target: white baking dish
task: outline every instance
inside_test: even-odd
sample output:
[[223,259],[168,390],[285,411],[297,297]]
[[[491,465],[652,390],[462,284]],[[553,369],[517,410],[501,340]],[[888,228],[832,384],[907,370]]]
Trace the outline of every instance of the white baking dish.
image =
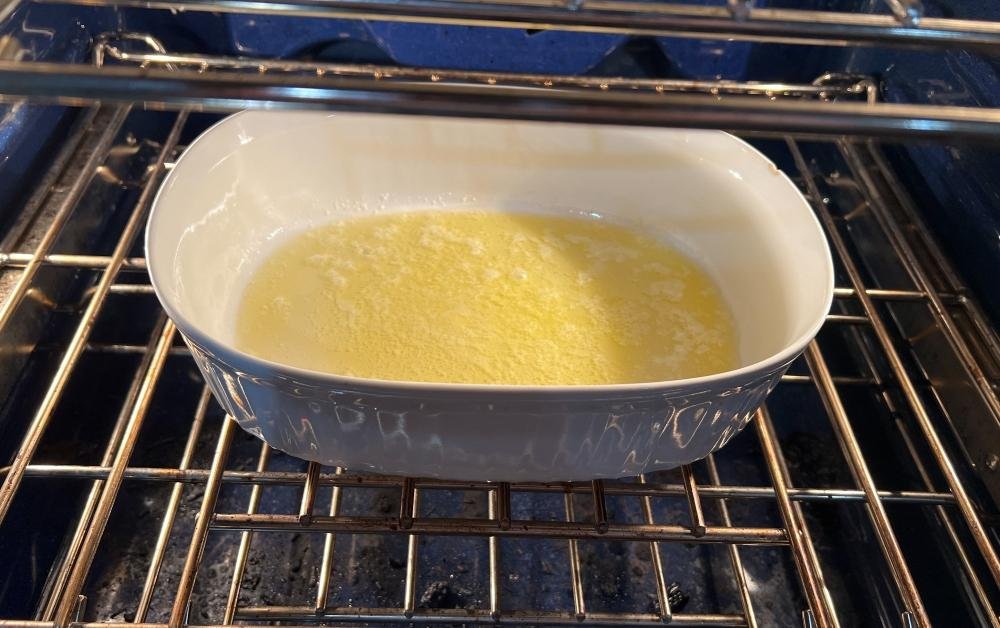
[[[832,299],[833,271],[827,243],[806,201],[787,177],[759,152],[733,136],[717,132],[322,113],[248,112],[227,118],[200,136],[176,163],[154,202],[146,239],[150,278],[163,305],[188,342],[197,363],[220,403],[244,428],[289,454],[352,470],[476,480],[566,480],[627,476],[692,462],[722,446],[743,427],[789,365],[820,328]],[[245,284],[257,264],[286,234],[353,214],[447,207],[491,208],[514,211],[594,213],[669,241],[701,263],[717,282],[736,316],[742,365],[737,370],[686,380],[623,385],[546,387],[452,385],[358,379],[298,369],[244,354],[233,347],[235,310]]]

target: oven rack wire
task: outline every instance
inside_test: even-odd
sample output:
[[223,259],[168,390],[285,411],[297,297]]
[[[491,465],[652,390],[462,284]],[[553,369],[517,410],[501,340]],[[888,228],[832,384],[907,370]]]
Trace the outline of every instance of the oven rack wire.
[[[262,446],[256,471],[230,471],[225,466],[237,426],[224,419],[210,468],[191,468],[192,454],[212,402],[205,388],[193,417],[185,450],[176,467],[136,467],[129,463],[169,356],[186,355],[172,323],[162,315],[147,345],[91,343],[89,335],[112,295],[137,299],[153,299],[142,258],[130,256],[157,186],[178,152],[189,112],[181,110],[146,174],[139,196],[111,255],[55,253],[52,245],[116,146],[116,139],[132,109],[130,105],[94,105],[85,112],[63,151],[72,155],[83,146],[93,149],[34,250],[0,251],[0,270],[16,274],[16,282],[0,307],[0,334],[31,293],[38,270],[50,266],[96,271],[100,276],[80,307],[79,321],[11,464],[0,469],[0,522],[27,478],[38,481],[74,478],[92,482],[67,553],[53,567],[45,603],[34,618],[0,620],[0,626],[84,626],[84,586],[124,482],[164,482],[172,487],[134,619],[141,624],[149,611],[185,487],[199,483],[205,490],[173,600],[168,625],[184,625],[207,536],[237,530],[240,540],[223,622],[357,622],[566,624],[625,625],[757,626],[754,602],[741,566],[741,547],[760,545],[785,546],[794,560],[804,600],[803,625],[825,627],[841,625],[801,507],[804,503],[833,500],[863,503],[904,612],[902,625],[930,625],[923,602],[886,511],[887,504],[915,504],[932,510],[947,533],[985,623],[1000,627],[995,600],[1000,573],[996,539],[957,471],[956,454],[944,441],[937,411],[918,388],[929,386],[906,366],[892,322],[880,306],[893,303],[924,303],[963,367],[967,382],[996,419],[1000,417],[995,378],[1000,346],[987,319],[950,268],[915,211],[914,202],[874,140],[842,137],[831,142],[851,169],[839,177],[860,189],[865,200],[851,211],[874,214],[893,253],[917,287],[889,288],[867,284],[840,214],[834,212],[801,148],[816,137],[790,134],[782,135],[797,170],[796,178],[823,223],[847,282],[835,290],[837,305],[826,326],[871,334],[877,359],[888,363],[888,379],[874,366],[863,376],[834,375],[824,352],[815,341],[806,351],[807,374],[786,374],[783,386],[810,386],[818,392],[855,484],[837,488],[793,486],[780,440],[766,408],[760,411],[749,429],[755,431],[772,484],[767,486],[721,484],[713,456],[704,461],[711,482],[698,482],[692,467],[685,467],[678,483],[624,482],[498,484],[363,476],[310,464],[306,473],[268,471],[269,447]],[[62,397],[86,352],[135,353],[143,359],[99,465],[35,464],[31,460]],[[254,534],[293,530],[324,535],[325,543],[315,598],[296,606],[238,606],[239,592]],[[360,608],[328,605],[333,549],[339,533],[404,535],[409,539],[404,597],[395,608]],[[484,538],[489,544],[489,605],[475,609],[417,609],[415,593],[419,538],[426,535],[463,535]],[[897,390],[913,422],[899,424],[900,434],[924,480],[924,490],[894,491],[878,488],[840,395],[844,387]],[[610,613],[588,611],[576,543],[589,539],[618,539],[650,544],[658,612]],[[499,545],[504,537],[563,539],[568,545],[573,607],[560,611],[507,610],[501,603]],[[672,611],[669,602],[669,567],[659,560],[658,543],[718,543],[726,546],[740,600],[741,613],[689,614]],[[627,81],[592,84],[590,79],[565,80],[568,85],[595,92],[678,90],[737,93],[761,101],[859,98],[864,107],[875,92],[869,79],[827,75],[813,85],[705,84],[689,82]],[[253,69],[258,76],[317,70],[300,64],[171,54],[146,35],[118,34],[100,40],[98,60],[137,65],[142,73],[159,64],[166,75],[190,65],[201,71]],[[486,518],[441,518],[421,515],[421,494],[442,489],[480,491],[488,495],[489,512]],[[398,489],[401,506],[397,516],[349,516],[338,513],[342,491],[372,487]],[[511,494],[519,491],[562,495],[567,513],[564,521],[518,520],[511,515]],[[736,500],[772,500],[784,523],[778,527],[734,525],[726,507]],[[263,487],[301,486],[301,504],[297,512],[257,513]],[[688,503],[691,518],[685,525],[655,522],[651,499],[681,495]],[[605,503],[610,495],[640,500],[645,521],[624,523],[608,520]],[[246,512],[216,512],[216,500],[224,485],[252,485]],[[28,209],[39,210],[69,158],[62,155],[28,204]],[[350,76],[387,71],[366,67],[326,66],[323,70]],[[441,73],[446,79],[493,84],[494,75]],[[595,504],[586,521],[574,516],[582,494]],[[407,78],[436,83],[430,71],[395,69]],[[521,74],[507,79],[527,86],[556,79]],[[329,503],[316,503],[320,487],[334,487]],[[90,127],[101,114],[111,119],[99,134]],[[122,41],[142,42],[146,52],[128,52]]]
[[[194,11],[271,14],[302,17],[340,18],[512,28],[653,35],[707,39],[726,39],[765,42],[840,46],[867,45],[936,48],[966,47],[987,51],[1000,44],[1000,24],[983,20],[924,16],[920,0],[884,0],[878,3],[892,14],[754,7],[753,0],[726,0],[725,6],[703,6],[674,2],[647,2],[624,0],[292,0],[277,2],[273,0],[34,0],[49,3]],[[0,19],[14,12],[20,5],[33,0],[5,0],[0,5]]]
[[[162,47],[134,55],[110,46],[107,51],[142,61],[142,65],[58,63],[30,60],[31,52],[8,42],[5,59],[0,59],[0,83],[5,101],[24,97],[76,106],[98,102],[143,102],[146,107],[230,110],[258,107],[316,108],[660,126],[718,128],[733,130],[951,139],[960,138],[995,139],[1000,128],[1000,109],[915,103],[850,102],[843,99],[747,98],[757,93],[808,95],[815,86],[773,85],[750,89],[723,81],[689,81],[595,80],[560,75],[540,76],[421,71],[405,68],[331,67],[276,61],[166,54]],[[607,0],[285,0],[5,0],[0,3],[0,20],[30,2],[98,7],[137,7],[162,10],[252,13],[300,17],[327,17],[535,29],[836,46],[867,46],[963,50],[993,54],[1000,50],[1000,22],[923,16],[920,0],[883,0],[887,14],[757,8],[745,0],[728,0],[726,6],[696,6],[672,3]]]

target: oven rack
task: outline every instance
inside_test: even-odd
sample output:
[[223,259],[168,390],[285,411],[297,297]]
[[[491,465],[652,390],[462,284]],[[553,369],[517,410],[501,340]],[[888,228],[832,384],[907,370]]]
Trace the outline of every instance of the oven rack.
[[[188,11],[271,14],[276,15],[407,22],[644,35],[836,46],[867,45],[936,48],[969,48],[984,51],[995,50],[1000,43],[1000,24],[991,21],[924,16],[920,0],[884,0],[878,3],[892,15],[849,12],[753,7],[753,0],[727,0],[719,6],[703,6],[674,2],[647,2],[626,0],[285,0],[279,2],[272,0],[35,0],[44,3],[143,8]],[[0,6],[0,19],[14,12],[20,5],[33,0],[5,0]]]
[[[1000,126],[1000,108],[852,101],[827,98],[751,98],[760,88],[723,81],[648,81],[611,78],[593,80],[570,76],[538,76],[413,70],[405,67],[321,66],[272,60],[170,55],[159,46],[144,53],[130,53],[116,47],[119,59],[140,63],[90,65],[31,60],[31,52],[9,42],[0,63],[1,101],[23,97],[75,106],[100,102],[142,102],[146,107],[209,110],[288,107],[656,126],[712,128],[746,131],[873,135],[913,138],[996,140]],[[451,0],[288,0],[8,0],[0,5],[0,20],[30,2],[98,7],[138,7],[163,10],[253,13],[303,17],[330,17],[516,28],[543,29],[838,46],[879,46],[932,49],[948,48],[993,54],[1000,50],[1000,22],[923,17],[918,0],[884,0],[891,15],[785,9],[758,9],[741,0],[715,7],[616,0]],[[764,94],[816,94],[811,85],[763,85]]]
[[[76,308],[75,332],[58,351],[61,358],[10,465],[0,469],[0,524],[19,492],[70,479],[89,482],[90,488],[66,550],[51,567],[46,596],[34,617],[0,620],[0,626],[86,626],[87,582],[124,485],[151,483],[171,486],[135,612],[136,623],[147,620],[165,562],[170,560],[183,497],[194,484],[203,490],[175,589],[165,592],[171,608],[165,625],[185,625],[208,538],[223,535],[237,545],[226,605],[218,611],[223,622],[334,622],[467,623],[725,626],[758,626],[757,611],[743,568],[742,547],[778,546],[791,553],[799,578],[804,626],[841,625],[804,509],[811,502],[862,503],[902,610],[902,626],[929,626],[921,591],[915,583],[887,507],[910,504],[928,510],[943,528],[983,624],[1000,627],[997,599],[1000,570],[992,511],[984,513],[963,469],[963,454],[948,439],[954,429],[947,401],[924,371],[909,366],[917,336],[902,336],[892,305],[922,305],[933,323],[921,334],[939,334],[951,349],[960,378],[982,403],[982,417],[1000,418],[996,389],[1000,348],[995,332],[948,264],[915,212],[914,201],[895,175],[880,147],[870,139],[844,138],[831,143],[786,134],[783,140],[796,169],[795,177],[823,223],[846,282],[836,289],[836,305],[824,328],[854,339],[854,351],[865,358],[866,372],[841,374],[818,341],[808,346],[804,370],[784,376],[782,386],[806,387],[818,394],[855,483],[848,486],[795,486],[787,464],[788,455],[765,408],[746,430],[755,433],[771,485],[723,483],[715,460],[725,460],[726,450],[684,469],[676,480],[506,484],[365,476],[309,464],[305,473],[268,470],[274,452],[262,444],[255,469],[229,469],[229,454],[239,430],[231,419],[213,420],[218,414],[204,386],[194,414],[177,425],[190,434],[177,466],[142,467],[131,463],[164,371],[188,355],[161,311],[146,344],[91,341],[94,325],[122,299],[153,300],[143,258],[134,256],[135,242],[163,173],[170,169],[189,118],[188,112],[156,114],[173,117],[171,133],[155,149],[112,253],[60,253],[52,247],[88,190],[109,176],[104,163],[136,142],[120,136],[132,108],[103,106],[88,108],[25,210],[40,215],[56,188],[65,192],[33,248],[0,251],[0,271],[15,279],[0,304],[0,335],[33,296],[41,269],[58,267],[94,273],[95,281]],[[83,355],[135,354],[142,357],[99,465],[32,461],[67,388],[78,378]],[[363,608],[330,604],[332,559],[339,534],[401,535],[408,539],[404,592],[396,607]],[[316,595],[296,606],[238,604],[249,553],[257,534],[302,532],[324,539]],[[489,544],[488,602],[479,608],[419,608],[415,591],[422,537],[473,536]],[[594,539],[649,544],[656,612],[607,613],[588,610],[583,583],[588,576],[577,544]],[[573,607],[561,610],[505,609],[502,597],[501,547],[506,539],[552,538],[566,543]],[[729,556],[731,581],[739,594],[739,612],[676,613],[668,603],[672,565],[662,563],[661,546],[674,543],[724,545]],[[842,396],[850,389],[870,390],[897,418],[898,433],[923,481],[921,490],[889,490],[878,486]],[[913,281],[890,289],[868,279],[850,227],[860,214],[875,219],[888,253]],[[489,509],[484,517],[434,517],[420,511],[422,497],[440,489],[482,492]],[[398,491],[398,513],[347,515],[338,512],[344,493],[376,488]],[[522,493],[559,495],[566,507],[563,521],[516,518],[512,513],[512,495]],[[766,501],[779,509],[780,526],[735,524],[729,509],[748,501]],[[301,488],[299,508],[279,513],[258,513],[262,491],[278,485]],[[850,170],[821,174],[802,151],[821,144],[837,150]],[[688,505],[688,522],[655,521],[653,502],[682,496]],[[218,511],[219,493],[238,484],[252,487],[245,511]],[[641,521],[617,521],[607,513],[610,499],[636,500],[643,514]],[[218,429],[210,466],[193,467],[193,453],[200,436]],[[827,190],[836,187],[856,189],[861,199],[855,207],[840,207]],[[965,463],[996,468],[996,455],[984,450]],[[79,174],[68,174],[66,164],[83,158]],[[317,496],[330,486],[334,490],[322,504]]]

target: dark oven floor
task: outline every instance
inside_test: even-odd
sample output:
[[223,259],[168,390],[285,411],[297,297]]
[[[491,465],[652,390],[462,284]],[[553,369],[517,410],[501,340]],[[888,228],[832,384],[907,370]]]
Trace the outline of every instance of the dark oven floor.
[[61,618],[103,622],[273,623],[474,623],[649,625],[813,625],[820,613],[832,625],[900,625],[922,612],[938,625],[997,625],[996,524],[993,437],[981,426],[995,424],[998,349],[994,332],[936,248],[918,219],[919,202],[899,186],[892,149],[861,141],[823,142],[753,138],[806,192],[831,236],[838,263],[837,298],[827,325],[750,426],[719,453],[689,468],[594,484],[486,484],[375,477],[311,465],[269,449],[224,418],[150,289],[139,240],[151,194],[181,147],[215,118],[210,116],[106,109],[81,113],[48,177],[0,247],[1,390],[6,394],[0,422],[0,531],[0,625],[51,624]]

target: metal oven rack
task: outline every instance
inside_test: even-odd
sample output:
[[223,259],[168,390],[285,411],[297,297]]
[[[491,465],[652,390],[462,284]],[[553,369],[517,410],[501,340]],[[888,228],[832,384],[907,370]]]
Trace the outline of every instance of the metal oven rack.
[[[47,513],[19,508],[19,501],[70,482],[85,489],[54,562],[33,567],[46,575],[36,608],[24,616],[0,619],[0,626],[244,623],[328,623],[754,626],[775,624],[772,603],[759,595],[747,561],[756,551],[793,566],[789,595],[805,627],[852,625],[838,571],[810,509],[850,506],[867,532],[862,544],[893,603],[883,609],[882,623],[925,626],[933,620],[925,600],[937,585],[917,575],[909,529],[917,517],[929,521],[955,569],[942,573],[967,600],[973,622],[1000,627],[1000,563],[990,491],[972,471],[999,467],[997,454],[956,437],[953,389],[983,421],[999,421],[1000,340],[940,250],[876,137],[989,139],[1000,135],[1000,110],[880,103],[872,79],[831,73],[805,85],[528,75],[278,61],[170,53],[150,34],[112,32],[96,41],[93,65],[0,60],[0,92],[85,108],[0,251],[0,340],[22,332],[25,312],[40,305],[62,312],[69,325],[53,344],[26,348],[51,354],[51,367],[35,374],[39,389],[6,467],[0,467],[0,535],[11,530],[13,513],[42,525]],[[839,269],[835,306],[824,330],[738,441],[700,463],[653,477],[585,483],[497,484],[367,476],[293,462],[244,436],[218,409],[201,383],[184,404],[172,399],[175,375],[193,371],[175,328],[156,307],[137,240],[154,193],[201,111],[249,106],[313,107],[635,124],[723,127],[763,140],[803,189],[828,233]],[[259,0],[72,0],[72,4],[394,19],[512,27],[730,37],[750,41],[1000,49],[1000,23],[921,17],[917,1],[886,0],[893,16],[751,8],[738,0],[717,8],[605,1],[537,2],[294,0],[276,3]],[[132,378],[116,399],[118,415],[109,432],[80,436],[101,454],[88,463],[71,451],[55,457],[45,441],[64,409],[60,403],[93,378],[92,368],[128,356]],[[336,557],[345,539],[373,536],[405,539],[396,600],[374,607],[338,598]],[[453,536],[481,544],[481,599],[461,605],[421,600],[422,544]],[[136,492],[159,496],[148,550],[140,558],[142,573],[122,614],[94,602],[110,595],[95,578],[114,554]],[[287,569],[253,569],[253,547],[269,535],[307,537],[316,575],[308,595],[287,603],[245,600],[248,579],[284,581]],[[646,556],[646,571],[624,576],[641,583],[650,602],[641,608],[604,610],[590,604],[595,568],[583,549],[593,543],[621,542]],[[563,607],[511,607],[505,591],[522,574],[508,556],[534,541],[563,551],[568,596]],[[685,612],[677,585],[689,565],[666,559],[675,547],[721,547],[727,604]],[[834,481],[810,481],[800,448],[790,446],[781,395],[813,399],[813,415],[843,473]],[[92,195],[111,186],[129,191],[110,246],[60,250],[61,235],[78,227]],[[878,419],[907,461],[911,481],[886,485],[870,424]],[[186,435],[171,462],[144,464],[153,443],[158,406],[169,406],[171,430]],[[67,302],[45,303],[52,273],[66,272],[88,287]],[[129,307],[141,312],[138,337],[117,338],[103,322]],[[144,138],[129,129],[134,117],[169,118],[169,133]],[[684,518],[666,516],[663,502],[684,503]],[[427,504],[455,499],[459,509],[440,514]],[[757,473],[740,473],[733,459],[750,457]],[[199,582],[225,591],[215,597],[199,593]],[[143,113],[134,103],[180,112]],[[871,403],[871,414],[858,410],[858,396]],[[0,13],[16,11],[17,0],[7,0]],[[374,491],[388,500],[365,500]]]
[[[71,105],[102,100],[217,109],[239,109],[251,106],[315,108],[492,117],[783,132],[853,133],[932,138],[995,137],[1000,112],[987,108],[878,103],[829,102],[746,98],[723,81],[606,83],[584,84],[559,76],[450,75],[445,81],[439,73],[409,74],[398,68],[344,71],[310,68],[263,59],[248,67],[247,60],[190,60],[175,69],[165,57],[153,57],[140,67],[105,67],[37,61],[25,63],[32,53],[8,44],[0,64],[0,84],[7,99],[23,95]],[[138,7],[176,12],[252,13],[290,17],[322,17],[532,29],[541,29],[834,46],[883,46],[937,50],[959,49],[994,54],[1000,47],[1000,22],[924,17],[920,0],[884,0],[892,15],[787,9],[754,9],[747,0],[731,0],[719,7],[619,0],[395,0],[288,0],[33,0],[38,3],[102,7]],[[552,86],[560,89],[496,90],[495,83]],[[25,0],[5,0],[0,5],[0,18],[14,13]],[[783,86],[764,84],[750,92],[784,93]],[[792,94],[809,88],[791,86]],[[251,67],[261,72],[239,72]]]

